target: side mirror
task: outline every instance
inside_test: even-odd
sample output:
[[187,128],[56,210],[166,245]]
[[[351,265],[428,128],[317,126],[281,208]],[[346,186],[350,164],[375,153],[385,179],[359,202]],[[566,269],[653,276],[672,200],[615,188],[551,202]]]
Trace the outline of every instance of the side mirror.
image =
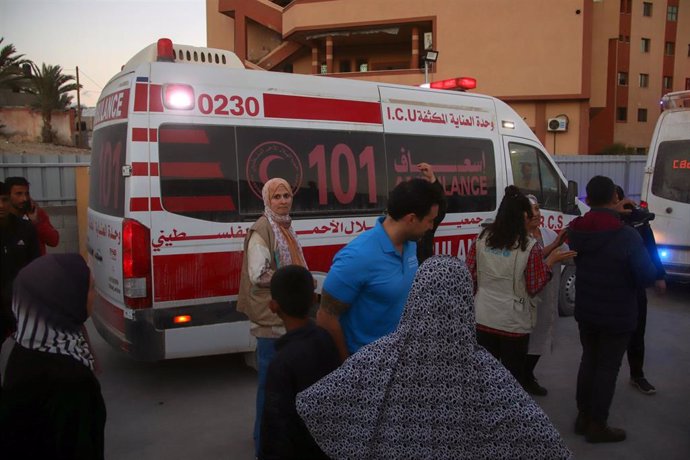
[[578,186],[578,182],[569,179],[568,184],[566,199],[566,213],[573,215],[580,215],[581,213],[579,207],[577,206]]

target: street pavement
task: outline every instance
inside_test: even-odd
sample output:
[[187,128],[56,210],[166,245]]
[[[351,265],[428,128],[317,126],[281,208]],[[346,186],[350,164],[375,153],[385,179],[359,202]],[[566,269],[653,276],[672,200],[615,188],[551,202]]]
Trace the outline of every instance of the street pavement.
[[[248,460],[254,458],[251,437],[254,409],[256,373],[245,366],[241,356],[226,355],[152,363],[135,362],[109,347],[89,324],[89,332],[102,369],[99,377],[108,411],[106,430],[106,458],[115,460],[146,459],[186,460],[227,459]],[[553,353],[542,358],[535,370],[540,383],[549,390],[548,396],[536,398],[578,459],[651,459],[678,460],[690,458],[690,285],[674,285],[663,298],[649,290],[650,306],[646,337],[647,355],[645,370],[650,382],[658,388],[658,394],[650,396],[641,394],[629,384],[627,360],[622,365],[611,411],[610,424],[627,429],[628,440],[614,444],[588,444],[572,430],[576,412],[574,397],[576,376],[581,350],[574,318],[559,318],[556,327]],[[9,348],[6,344],[2,351],[5,359]]]

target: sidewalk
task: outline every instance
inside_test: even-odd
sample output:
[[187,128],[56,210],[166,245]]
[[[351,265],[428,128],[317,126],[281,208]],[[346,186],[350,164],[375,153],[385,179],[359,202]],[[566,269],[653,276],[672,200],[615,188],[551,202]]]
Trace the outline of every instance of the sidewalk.
[[540,383],[550,391],[547,397],[534,397],[554,423],[577,459],[627,459],[681,460],[690,458],[690,285],[672,285],[665,297],[657,296],[652,290],[648,291],[649,305],[646,335],[645,375],[658,390],[656,395],[644,395],[630,385],[627,357],[623,359],[609,419],[611,426],[623,428],[627,431],[628,438],[621,443],[605,444],[589,444],[580,436],[574,435],[573,426],[577,412],[575,402],[575,384],[581,353],[577,325],[573,317],[559,318],[556,326],[553,353],[542,357],[535,372]]

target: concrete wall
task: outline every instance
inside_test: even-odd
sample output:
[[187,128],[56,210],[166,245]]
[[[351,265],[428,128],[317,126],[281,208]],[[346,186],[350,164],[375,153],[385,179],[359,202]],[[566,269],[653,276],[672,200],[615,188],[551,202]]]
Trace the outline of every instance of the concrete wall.
[[[41,133],[43,125],[43,121],[40,111],[26,107],[2,107],[0,110],[0,125],[5,125],[0,130],[0,134],[10,137],[17,137],[23,141],[41,141]],[[74,115],[72,110],[65,111],[54,111],[52,115],[52,128],[57,134],[57,143],[68,145],[73,145],[72,137],[74,122]]]

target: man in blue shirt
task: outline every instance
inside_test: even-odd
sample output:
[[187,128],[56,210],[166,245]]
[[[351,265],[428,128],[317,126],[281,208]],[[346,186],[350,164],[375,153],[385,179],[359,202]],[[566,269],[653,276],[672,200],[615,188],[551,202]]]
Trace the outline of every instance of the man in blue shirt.
[[418,266],[416,251],[416,243],[433,225],[443,199],[442,193],[427,180],[413,179],[397,185],[389,195],[387,215],[378,219],[376,226],[360,235],[337,253],[324,283],[320,307],[317,313],[317,323],[331,333],[343,360],[363,346],[395,330],[401,317],[404,305]]

